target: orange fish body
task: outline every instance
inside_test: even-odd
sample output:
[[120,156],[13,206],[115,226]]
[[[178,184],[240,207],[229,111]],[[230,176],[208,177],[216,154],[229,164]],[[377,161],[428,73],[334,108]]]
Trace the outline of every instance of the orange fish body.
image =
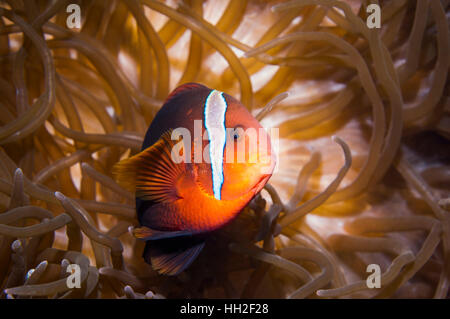
[[147,241],[143,258],[162,274],[176,275],[188,267],[203,248],[206,235],[230,222],[262,188],[271,176],[275,163],[269,137],[258,122],[239,101],[226,94],[195,83],[188,83],[177,88],[169,96],[155,117],[146,134],[141,152],[116,164],[115,172],[118,183],[136,193],[136,208],[139,222],[142,226],[134,230],[134,236]]

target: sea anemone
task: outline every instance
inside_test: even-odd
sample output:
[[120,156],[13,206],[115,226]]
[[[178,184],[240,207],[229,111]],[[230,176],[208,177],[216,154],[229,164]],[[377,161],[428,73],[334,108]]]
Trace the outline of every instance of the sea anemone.
[[[272,1],[248,0],[188,0],[182,1],[126,0],[30,1],[0,0],[0,285],[2,298],[333,298],[448,298],[450,279],[450,100],[448,93],[450,2],[417,0],[358,1],[312,0]],[[234,222],[215,234],[190,269],[175,277],[159,275],[142,259],[143,242],[136,240],[127,229],[137,224],[133,195],[115,182],[112,167],[120,160],[140,151],[145,131],[170,91],[180,84],[194,81],[225,92],[241,100],[266,128],[278,128],[278,136],[272,136],[279,157],[276,171],[267,185]],[[70,288],[66,283],[73,263],[81,269],[81,288]],[[368,285],[373,269],[380,269],[379,286]],[[80,12],[80,25],[74,22]]]

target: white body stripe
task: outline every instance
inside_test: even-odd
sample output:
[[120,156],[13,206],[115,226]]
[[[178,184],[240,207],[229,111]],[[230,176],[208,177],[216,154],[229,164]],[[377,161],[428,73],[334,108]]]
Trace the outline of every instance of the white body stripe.
[[225,115],[227,108],[227,102],[223,96],[223,92],[213,90],[208,96],[205,102],[204,112],[205,122],[205,127],[208,133],[210,152],[209,150],[212,172],[213,191],[215,199],[221,200],[221,191],[224,178],[223,173],[223,157],[226,140]]

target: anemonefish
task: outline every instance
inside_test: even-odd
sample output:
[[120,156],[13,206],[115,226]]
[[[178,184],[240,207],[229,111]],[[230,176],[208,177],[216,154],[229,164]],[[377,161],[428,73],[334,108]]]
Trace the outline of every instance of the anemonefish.
[[[114,171],[118,183],[136,194],[136,208],[138,220],[141,226],[132,230],[135,237],[146,241],[143,257],[145,261],[161,274],[176,275],[186,269],[196,258],[204,246],[207,235],[232,221],[256,194],[260,192],[272,174],[276,159],[271,147],[270,138],[260,124],[240,102],[231,96],[197,83],[188,83],[177,88],[170,94],[147,130],[141,152],[116,164]],[[173,132],[181,128],[191,134],[191,141],[180,148],[179,139],[173,137]],[[185,160],[174,159],[174,154],[183,155]],[[245,150],[242,157],[238,150]]]

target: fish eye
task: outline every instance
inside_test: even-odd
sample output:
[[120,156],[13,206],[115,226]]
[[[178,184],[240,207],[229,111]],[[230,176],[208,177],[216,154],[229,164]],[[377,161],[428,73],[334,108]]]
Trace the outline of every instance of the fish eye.
[[238,141],[241,140],[241,139],[244,134],[244,130],[242,126],[240,125],[235,126],[235,127],[230,129],[230,138],[234,140],[234,141]]

